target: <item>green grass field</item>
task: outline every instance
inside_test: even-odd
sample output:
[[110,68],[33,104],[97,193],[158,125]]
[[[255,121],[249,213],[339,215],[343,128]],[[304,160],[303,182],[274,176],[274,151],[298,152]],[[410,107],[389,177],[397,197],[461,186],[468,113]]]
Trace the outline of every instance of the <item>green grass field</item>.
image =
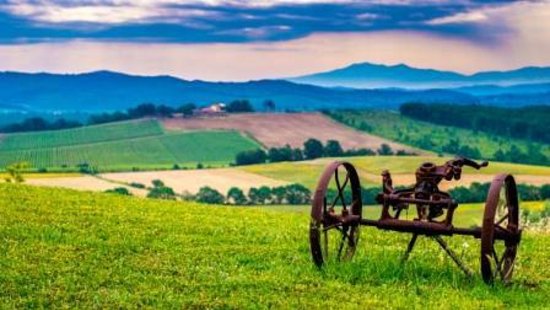
[[[360,175],[362,183],[367,186],[380,185],[381,179],[380,175],[383,170],[388,169],[396,177],[399,175],[413,175],[417,168],[424,162],[433,162],[439,165],[452,158],[445,157],[429,156],[362,156],[364,157],[332,158],[326,158],[314,161],[298,162],[286,162],[263,165],[254,165],[237,167],[245,171],[258,174],[280,180],[299,183],[304,185],[311,189],[314,189],[320,176],[327,165],[334,160],[342,160],[351,162],[356,168]],[[546,177],[550,177],[550,167],[507,163],[490,162],[489,166],[480,170],[476,170],[468,167],[464,168],[463,175],[476,174],[488,176],[506,172],[516,175],[526,175]]]
[[153,120],[142,120],[48,132],[7,135],[0,140],[0,167],[4,167],[12,162],[21,161],[27,161],[35,168],[46,168],[50,170],[76,169],[77,164],[87,163],[103,171],[108,170],[130,170],[135,167],[142,169],[169,168],[176,164],[183,166],[195,167],[199,161],[205,165],[226,165],[234,161],[235,156],[238,152],[258,148],[258,144],[251,139],[245,137],[235,131],[206,131],[170,133],[165,133],[158,122]]
[[[341,111],[335,111],[330,113],[337,120],[343,120],[343,124],[395,141],[423,149],[440,153],[444,153],[441,148],[447,144],[449,139],[458,139],[461,145],[466,145],[470,147],[477,147],[484,158],[492,158],[494,153],[499,149],[506,150],[513,144],[526,153],[530,143],[522,140],[508,138],[470,130],[447,126],[438,125],[420,121],[405,117],[396,112],[386,111],[355,111],[351,112]],[[531,143],[534,146],[540,147],[541,151],[547,158],[550,157],[550,145],[535,143]]]
[[99,194],[0,183],[0,303],[2,308],[225,308],[247,309],[268,308],[293,309],[382,309],[386,308],[471,309],[547,309],[550,292],[550,271],[546,249],[550,248],[550,234],[525,232],[520,247],[514,280],[511,286],[486,286],[479,277],[479,240],[463,237],[446,238],[476,274],[475,278],[467,279],[432,241],[425,238],[420,239],[408,263],[401,269],[399,260],[408,240],[408,235],[378,231],[369,227],[363,230],[358,252],[352,262],[329,266],[320,272],[311,262],[307,238],[308,214],[301,212],[282,212],[271,209],[206,206],[191,203],[159,201]]

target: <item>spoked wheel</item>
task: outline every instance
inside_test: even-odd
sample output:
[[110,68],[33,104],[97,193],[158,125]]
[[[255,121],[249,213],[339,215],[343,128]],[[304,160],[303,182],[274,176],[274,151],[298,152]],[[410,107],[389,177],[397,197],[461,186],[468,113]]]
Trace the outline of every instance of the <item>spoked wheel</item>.
[[486,283],[492,283],[495,279],[499,278],[504,282],[508,282],[512,276],[514,263],[521,234],[519,227],[519,209],[516,183],[512,175],[503,174],[495,177],[491,185],[486,202],[482,226],[481,237],[481,271],[483,279]]
[[362,209],[360,182],[356,170],[349,162],[332,162],[325,170],[319,181],[313,198],[311,214],[310,235],[310,247],[314,262],[319,267],[328,262],[346,260],[351,259],[355,252],[360,234],[360,224]]

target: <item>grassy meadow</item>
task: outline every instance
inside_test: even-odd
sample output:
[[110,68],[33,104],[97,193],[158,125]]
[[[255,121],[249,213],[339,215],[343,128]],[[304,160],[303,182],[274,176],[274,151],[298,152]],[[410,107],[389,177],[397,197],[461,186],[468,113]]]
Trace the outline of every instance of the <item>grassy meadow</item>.
[[259,148],[257,143],[235,131],[201,131],[179,132],[164,132],[160,124],[154,120],[141,120],[47,132],[12,134],[0,138],[0,167],[4,167],[13,162],[20,161],[29,162],[33,168],[38,169],[44,168],[48,170],[76,170],[79,164],[86,163],[97,168],[102,171],[142,169],[169,168],[176,164],[182,166],[195,167],[200,162],[205,165],[227,165],[234,160],[236,154],[242,151]]
[[[335,158],[325,158],[311,161],[297,162],[288,162],[276,163],[265,165],[254,165],[238,167],[238,169],[249,172],[258,174],[275,179],[303,184],[311,189],[315,189],[319,177],[329,162],[336,160],[342,160],[351,162],[357,169],[361,179],[362,184],[366,186],[380,186],[381,180],[381,172],[386,169],[391,172],[396,184],[400,184],[399,182],[402,176],[407,177],[407,181],[414,177],[414,173],[419,166],[424,162],[433,162],[439,165],[453,158],[448,157],[426,156],[361,156],[363,157]],[[550,167],[530,165],[494,162],[490,162],[488,167],[477,170],[466,166],[463,171],[463,178],[467,178],[469,174],[476,175],[481,175],[482,177],[490,180],[494,175],[501,173],[510,173],[514,175],[526,175],[531,176],[535,179],[538,177],[546,179],[550,177]]]
[[427,308],[540,309],[548,306],[547,299],[550,294],[550,271],[545,250],[550,247],[550,234],[525,232],[520,247],[514,280],[510,286],[484,284],[479,275],[479,240],[463,237],[445,238],[476,273],[476,277],[468,280],[430,239],[421,237],[409,261],[402,269],[398,262],[410,236],[367,228],[363,230],[358,252],[352,262],[330,266],[321,271],[314,267],[310,259],[307,233],[309,217],[306,211],[290,212],[272,208],[209,206],[190,203],[128,198],[110,194],[85,193],[59,189],[51,189],[0,183],[0,302],[3,308],[260,308],[344,308],[348,309],[413,308]]

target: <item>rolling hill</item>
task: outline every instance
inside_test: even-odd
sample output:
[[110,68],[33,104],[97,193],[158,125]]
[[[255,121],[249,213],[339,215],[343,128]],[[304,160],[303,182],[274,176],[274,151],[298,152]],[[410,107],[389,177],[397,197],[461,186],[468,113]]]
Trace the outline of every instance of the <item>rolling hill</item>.
[[36,169],[59,170],[77,170],[78,166],[85,163],[102,171],[109,170],[125,170],[155,168],[161,168],[168,169],[175,165],[196,167],[199,162],[205,165],[227,165],[234,161],[236,154],[243,151],[255,149],[260,147],[255,141],[235,131],[225,130],[218,130],[166,133],[157,121],[145,119],[143,120],[122,122],[64,130],[4,135],[0,140],[0,167],[4,167],[16,161],[27,161]]
[[40,73],[36,74],[6,72],[0,73],[0,112],[62,112],[66,113],[83,112],[95,112],[124,110],[144,102],[151,102],[177,106],[190,101],[202,106],[214,102],[228,102],[238,99],[249,99],[256,109],[263,110],[263,101],[270,99],[275,101],[278,110],[315,110],[329,108],[394,108],[405,102],[416,101],[431,102],[476,103],[477,99],[470,95],[450,90],[429,90],[413,91],[393,89],[377,90],[334,89],[293,83],[281,80],[265,80],[237,83],[223,82],[188,81],[168,76],[134,76],[113,72],[102,71],[82,74],[66,75]]

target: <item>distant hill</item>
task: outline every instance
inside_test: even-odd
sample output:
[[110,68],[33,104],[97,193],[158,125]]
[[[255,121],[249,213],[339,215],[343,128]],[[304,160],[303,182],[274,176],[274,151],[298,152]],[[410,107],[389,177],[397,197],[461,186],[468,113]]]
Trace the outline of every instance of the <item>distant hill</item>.
[[286,79],[296,82],[328,87],[378,88],[396,87],[420,89],[433,88],[447,88],[490,84],[501,86],[520,84],[550,83],[550,67],[529,67],[508,71],[495,71],[481,72],[470,75],[466,75],[454,72],[429,69],[419,69],[402,64],[390,66],[368,63],[357,63],[343,68],[304,76],[290,78]]
[[41,73],[35,74],[7,72],[0,73],[0,111],[12,111],[16,109],[23,111],[31,111],[92,112],[122,110],[144,102],[151,102],[176,106],[189,102],[203,105],[218,101],[227,102],[237,99],[249,99],[257,109],[261,109],[264,101],[268,99],[274,100],[278,110],[314,110],[326,108],[394,108],[405,102],[413,101],[463,103],[478,103],[477,99],[471,95],[451,90],[423,90],[417,91],[394,89],[372,90],[364,90],[337,88],[328,88],[301,84],[280,80],[265,80],[237,83],[223,83],[199,81],[189,81],[167,76],[156,76],[152,77],[136,76],[106,71],[100,71],[83,74],[55,74]]

